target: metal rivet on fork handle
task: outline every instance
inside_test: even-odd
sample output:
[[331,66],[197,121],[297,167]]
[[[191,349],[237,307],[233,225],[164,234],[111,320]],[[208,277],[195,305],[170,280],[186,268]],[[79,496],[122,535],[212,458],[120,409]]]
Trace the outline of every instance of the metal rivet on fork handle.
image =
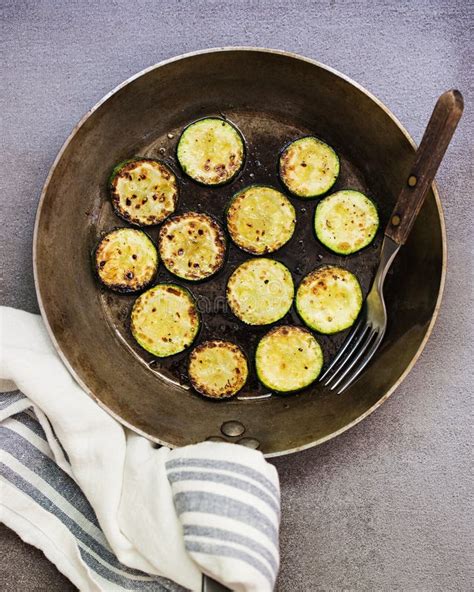
[[400,216],[396,215],[393,215],[391,219],[391,223],[393,226],[397,226],[400,224],[401,220]]

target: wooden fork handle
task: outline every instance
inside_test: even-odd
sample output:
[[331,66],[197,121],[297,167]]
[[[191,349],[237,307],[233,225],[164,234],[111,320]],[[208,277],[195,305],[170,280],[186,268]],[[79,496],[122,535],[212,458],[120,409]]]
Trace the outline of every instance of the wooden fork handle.
[[416,154],[414,162],[386,228],[385,234],[401,246],[405,243],[429,189],[463,112],[463,98],[460,92],[456,90],[449,90],[440,96],[437,102]]

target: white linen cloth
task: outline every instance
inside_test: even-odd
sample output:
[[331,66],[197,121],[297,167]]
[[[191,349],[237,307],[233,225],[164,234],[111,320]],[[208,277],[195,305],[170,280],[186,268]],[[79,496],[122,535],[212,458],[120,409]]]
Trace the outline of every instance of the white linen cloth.
[[[0,519],[27,541],[40,548],[80,590],[89,591],[130,589],[155,590],[201,589],[202,572],[207,574],[234,590],[245,592],[264,592],[273,588],[278,570],[279,486],[277,473],[260,452],[232,444],[206,442],[173,450],[158,448],[149,441],[126,429],[97,405],[76,383],[57,355],[39,316],[9,308],[1,308],[0,378],[7,381],[2,390],[18,389],[21,393],[0,396],[1,462]],[[125,573],[127,583],[123,584],[117,575],[119,571]]]

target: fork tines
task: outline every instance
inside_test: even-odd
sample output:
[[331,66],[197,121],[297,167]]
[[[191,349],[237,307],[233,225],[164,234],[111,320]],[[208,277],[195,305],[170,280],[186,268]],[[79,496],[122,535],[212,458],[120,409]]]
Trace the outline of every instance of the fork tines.
[[336,394],[340,394],[350,386],[370,361],[378,347],[383,337],[383,332],[379,328],[375,328],[367,319],[363,311],[362,313],[339,351],[328,367],[319,379],[323,384],[333,390],[338,389]]

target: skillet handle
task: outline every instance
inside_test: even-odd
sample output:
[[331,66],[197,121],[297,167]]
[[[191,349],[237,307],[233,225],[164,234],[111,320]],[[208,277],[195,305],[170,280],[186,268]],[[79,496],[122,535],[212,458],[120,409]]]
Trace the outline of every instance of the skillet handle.
[[427,192],[431,185],[443,157],[463,112],[463,98],[460,92],[456,90],[449,90],[442,94],[437,102],[419,147],[415,155],[415,159],[410,171],[406,184],[402,189],[385,231],[385,235],[391,238],[399,245],[403,245],[406,241],[416,218],[420,210]]
[[203,574],[201,592],[231,592],[228,588],[218,582]]

